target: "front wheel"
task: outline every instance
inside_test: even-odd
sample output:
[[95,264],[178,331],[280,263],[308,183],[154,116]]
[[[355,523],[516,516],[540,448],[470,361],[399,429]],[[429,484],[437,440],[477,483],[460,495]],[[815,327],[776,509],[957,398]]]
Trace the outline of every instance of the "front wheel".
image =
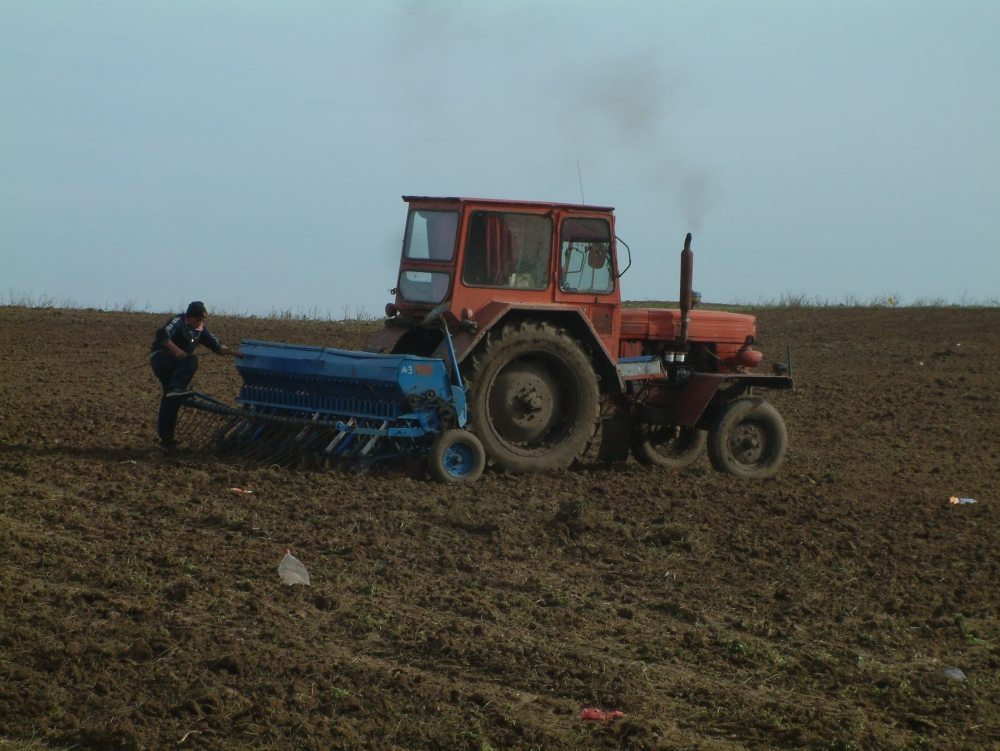
[[430,472],[435,479],[448,483],[475,482],[483,473],[486,463],[486,455],[482,444],[476,436],[465,430],[451,429],[437,437],[431,447],[428,459]]
[[696,461],[706,449],[707,432],[693,427],[640,423],[634,427],[632,437],[632,451],[637,460],[643,464],[660,466],[676,470],[684,469]]
[[788,443],[787,430],[783,418],[773,405],[757,397],[741,397],[727,404],[717,416],[709,432],[708,441],[708,453],[712,464],[716,469],[742,478],[757,479],[773,477],[784,462]]

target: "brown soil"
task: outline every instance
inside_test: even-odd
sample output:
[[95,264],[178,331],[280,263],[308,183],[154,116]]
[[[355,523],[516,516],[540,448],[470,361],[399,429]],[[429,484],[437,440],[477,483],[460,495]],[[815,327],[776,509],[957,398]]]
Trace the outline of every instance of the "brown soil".
[[[158,389],[144,357],[160,315],[1,308],[0,330],[0,738],[40,747],[90,749],[801,749],[979,749],[1000,747],[1000,405],[1000,309],[769,309],[759,315],[763,350],[776,360],[791,346],[798,388],[772,397],[790,425],[789,460],[776,480],[751,483],[716,474],[705,460],[682,474],[638,465],[586,466],[552,476],[516,477],[488,473],[476,486],[452,488],[396,472],[357,474],[242,467],[189,453],[163,458],[152,446]],[[213,318],[213,328],[230,344],[247,337],[357,348],[373,325]],[[238,386],[232,359],[205,356],[195,386],[228,399]],[[275,571],[284,547],[291,546],[310,571],[312,587],[285,587]],[[584,707],[623,711],[625,717],[606,724],[580,720]],[[951,495],[974,497],[976,505],[949,506]],[[967,679],[949,679],[945,667],[960,667]]]

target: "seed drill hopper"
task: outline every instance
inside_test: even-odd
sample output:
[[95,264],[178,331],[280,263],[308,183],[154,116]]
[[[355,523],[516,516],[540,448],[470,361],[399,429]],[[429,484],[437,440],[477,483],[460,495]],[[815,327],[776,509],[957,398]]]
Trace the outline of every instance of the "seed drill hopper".
[[256,463],[301,464],[320,466],[344,465],[363,469],[376,462],[426,458],[431,474],[446,482],[474,481],[482,473],[486,460],[481,442],[464,428],[467,422],[466,393],[452,349],[450,361],[406,354],[388,355],[245,339],[241,344],[237,368],[244,381],[234,406],[195,391],[186,397],[181,412],[182,428],[188,440],[203,445],[218,454]]

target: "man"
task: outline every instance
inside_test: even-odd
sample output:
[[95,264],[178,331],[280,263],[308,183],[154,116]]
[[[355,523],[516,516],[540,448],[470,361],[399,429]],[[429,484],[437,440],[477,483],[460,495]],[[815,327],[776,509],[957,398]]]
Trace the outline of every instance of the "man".
[[174,435],[179,410],[185,396],[189,394],[188,388],[198,366],[198,359],[194,352],[198,344],[202,344],[217,354],[242,357],[242,353],[224,346],[205,326],[208,315],[204,302],[194,301],[189,304],[185,313],[176,315],[157,330],[149,357],[152,370],[162,385],[163,392],[159,408],[157,427],[161,447],[168,451],[175,448]]

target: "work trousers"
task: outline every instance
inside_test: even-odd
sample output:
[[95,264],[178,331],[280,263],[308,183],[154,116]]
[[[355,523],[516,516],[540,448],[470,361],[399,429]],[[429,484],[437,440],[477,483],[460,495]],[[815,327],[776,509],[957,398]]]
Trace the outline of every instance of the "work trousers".
[[157,430],[161,443],[173,443],[179,408],[183,401],[183,396],[170,396],[175,392],[181,392],[187,390],[198,368],[198,357],[192,353],[182,359],[175,358],[169,351],[162,350],[151,355],[150,362],[153,372],[163,387],[162,395],[158,413]]

